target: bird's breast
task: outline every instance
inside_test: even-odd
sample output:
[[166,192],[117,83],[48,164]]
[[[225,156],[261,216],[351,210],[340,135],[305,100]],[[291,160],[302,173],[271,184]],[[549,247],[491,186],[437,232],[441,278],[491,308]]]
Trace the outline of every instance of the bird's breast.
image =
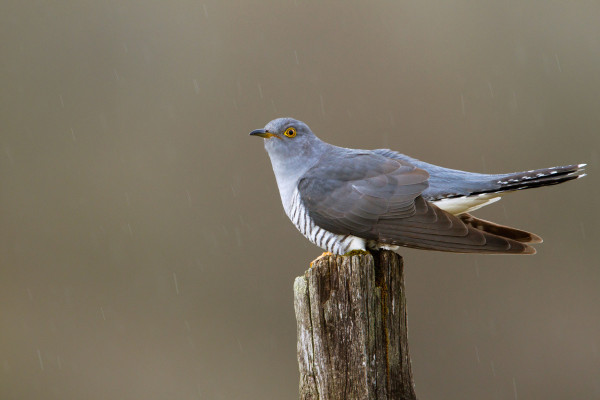
[[287,207],[284,205],[287,215],[299,231],[314,244],[334,254],[344,254],[352,250],[366,250],[366,240],[349,234],[345,235],[338,234],[328,231],[317,225],[311,217],[301,198],[299,191],[296,188],[293,193]]

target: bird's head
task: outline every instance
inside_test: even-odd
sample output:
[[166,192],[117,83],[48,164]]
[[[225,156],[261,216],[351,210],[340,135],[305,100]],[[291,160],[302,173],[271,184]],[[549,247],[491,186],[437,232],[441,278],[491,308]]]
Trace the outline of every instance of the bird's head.
[[250,135],[264,138],[265,147],[271,158],[292,160],[313,156],[320,146],[318,144],[322,142],[317,138],[306,124],[292,118],[279,118],[268,122],[263,129],[257,129],[250,132]]

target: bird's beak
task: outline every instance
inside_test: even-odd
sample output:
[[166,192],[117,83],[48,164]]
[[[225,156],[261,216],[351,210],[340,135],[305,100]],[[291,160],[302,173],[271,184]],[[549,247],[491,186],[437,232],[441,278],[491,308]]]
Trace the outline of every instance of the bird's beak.
[[266,139],[274,137],[281,139],[280,137],[272,133],[265,129],[256,129],[249,133],[251,134],[249,135],[262,137]]

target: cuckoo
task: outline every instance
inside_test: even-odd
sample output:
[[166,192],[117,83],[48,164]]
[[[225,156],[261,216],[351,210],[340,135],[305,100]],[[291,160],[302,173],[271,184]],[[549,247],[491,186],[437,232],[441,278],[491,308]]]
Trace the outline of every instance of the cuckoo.
[[541,238],[533,233],[477,218],[471,215],[473,211],[500,200],[500,196],[508,192],[556,184],[583,177],[584,164],[578,164],[505,174],[483,174],[445,168],[418,160],[389,149],[363,150],[338,147],[320,140],[305,123],[291,118],[278,118],[268,123],[264,128],[251,131],[250,135],[264,138],[264,144],[271,161],[285,212],[300,232],[314,244],[334,254],[345,254],[353,250],[388,249],[396,251],[402,246],[420,249],[465,253],[512,254],[535,254],[535,249],[530,245],[542,242]]

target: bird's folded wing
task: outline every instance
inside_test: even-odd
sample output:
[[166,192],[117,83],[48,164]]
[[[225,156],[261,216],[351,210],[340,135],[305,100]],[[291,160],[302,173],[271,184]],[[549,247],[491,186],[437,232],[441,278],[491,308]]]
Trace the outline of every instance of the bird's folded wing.
[[305,174],[298,184],[301,199],[314,222],[323,229],[338,234],[349,234],[380,243],[435,250],[459,252],[511,253],[533,253],[534,249],[522,243],[479,230],[424,200],[421,194],[427,187],[428,173],[404,161],[391,159],[369,152],[353,152],[346,154],[334,154],[323,158]]

